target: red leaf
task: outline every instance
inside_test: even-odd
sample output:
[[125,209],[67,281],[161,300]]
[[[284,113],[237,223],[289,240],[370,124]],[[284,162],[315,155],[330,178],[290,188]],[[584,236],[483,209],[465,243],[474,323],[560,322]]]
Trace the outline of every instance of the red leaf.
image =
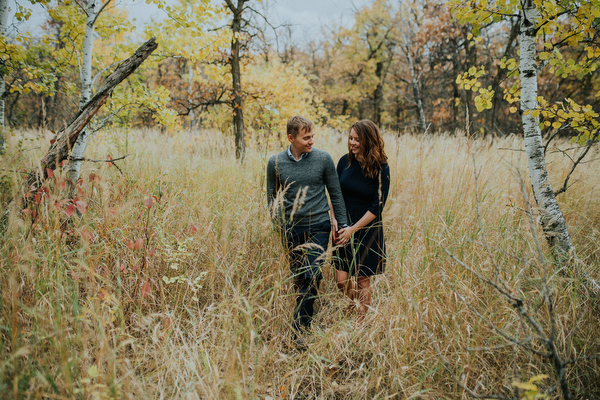
[[115,207],[111,207],[110,209],[109,207],[109,212],[113,215],[117,214],[116,213],[116,209]]
[[142,286],[142,296],[145,297],[151,293],[151,287],[149,282],[145,282]]
[[167,330],[172,324],[173,322],[171,317],[168,317],[162,322],[163,330]]
[[95,173],[90,173],[89,177],[89,181],[91,182],[95,181],[97,176],[96,175]]
[[152,247],[149,251],[149,256],[152,257],[155,253],[155,249],[153,248]]
[[[106,160],[112,160],[112,158],[110,154],[107,154],[106,158],[108,159]],[[106,163],[109,165],[107,166],[111,166],[114,164],[110,162]]]
[[51,146],[52,145],[56,142],[56,139],[51,139],[50,142]]
[[154,198],[150,197],[146,199],[144,203],[147,208],[150,209],[152,207],[153,203],[153,199]]
[[198,229],[195,225],[191,225],[191,229],[192,233],[198,233]]
[[135,244],[133,240],[129,240],[126,246],[130,249],[133,250],[135,248]]
[[119,271],[124,271],[125,269],[125,264],[121,263],[119,269],[121,270]]
[[53,179],[53,170],[49,168],[46,168],[46,172],[48,177],[48,179]]
[[35,194],[34,199],[37,204],[40,204],[41,202],[42,194],[43,193],[39,192]]
[[73,215],[75,208],[73,204],[69,204],[65,209],[65,212],[68,218],[69,217]]
[[84,214],[86,211],[87,207],[87,203],[83,201],[80,200],[75,202],[77,209],[78,210],[80,214]]
[[79,196],[83,197],[85,196],[85,192],[81,186],[77,186],[77,189]]
[[137,249],[141,249],[143,247],[144,243],[144,239],[140,238],[137,238],[135,242],[135,248]]

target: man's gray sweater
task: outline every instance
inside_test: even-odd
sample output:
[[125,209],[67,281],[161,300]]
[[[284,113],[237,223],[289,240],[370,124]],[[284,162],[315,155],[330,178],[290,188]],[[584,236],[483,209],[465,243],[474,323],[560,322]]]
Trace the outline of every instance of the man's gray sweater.
[[276,218],[280,219],[285,215],[285,226],[308,226],[329,220],[329,206],[325,190],[327,188],[334,212],[335,217],[341,227],[347,223],[346,211],[334,162],[329,153],[313,148],[311,152],[304,155],[299,161],[291,160],[286,150],[271,157],[267,165],[267,194],[269,207],[274,211]]

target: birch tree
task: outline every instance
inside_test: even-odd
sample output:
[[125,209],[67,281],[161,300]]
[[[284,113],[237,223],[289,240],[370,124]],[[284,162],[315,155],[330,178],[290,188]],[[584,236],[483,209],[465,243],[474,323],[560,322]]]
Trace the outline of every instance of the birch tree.
[[[80,63],[81,85],[81,92],[79,102],[79,110],[81,110],[91,97],[92,77],[92,62],[95,24],[101,13],[112,0],[108,0],[103,4],[98,2],[98,0],[88,0],[86,8],[78,2],[77,3],[86,15],[86,24],[82,55]],[[69,181],[74,185],[78,180],[81,167],[88,140],[90,135],[88,130],[84,129],[79,135],[73,147],[71,155],[71,161],[69,171]]]
[[[590,105],[579,105],[569,98],[560,106],[549,103],[538,94],[538,74],[540,69],[547,68],[558,77],[572,74],[581,76],[596,70],[596,59],[600,54],[597,19],[600,15],[600,0],[557,2],[550,0],[510,0],[506,2],[488,2],[483,0],[464,3],[457,0],[451,0],[456,18],[472,24],[475,36],[483,25],[502,22],[502,18],[518,17],[520,25],[519,33],[520,49],[519,60],[502,60],[503,65],[510,69],[511,65],[519,79],[520,87],[512,90],[507,97],[516,104],[520,101],[520,107],[513,106],[511,112],[520,112],[529,172],[534,195],[538,208],[542,227],[553,254],[561,262],[567,262],[574,254],[574,248],[562,213],[551,185],[545,161],[545,154],[540,127],[551,125],[557,129],[565,125],[573,130],[574,136],[588,140],[598,139],[598,115]],[[586,53],[580,60],[563,59],[562,49],[580,45],[585,46]],[[491,99],[495,93],[489,88],[479,88],[480,109],[491,108]]]
[[398,14],[402,16],[399,18],[402,23],[399,29],[400,44],[399,47],[407,62],[410,79],[408,83],[412,89],[414,101],[416,107],[419,125],[422,132],[427,132],[427,125],[423,103],[421,89],[421,80],[422,70],[418,71],[415,64],[415,53],[414,37],[418,29],[416,25],[419,25],[418,17],[415,15],[414,21],[411,17],[411,12],[403,6]]

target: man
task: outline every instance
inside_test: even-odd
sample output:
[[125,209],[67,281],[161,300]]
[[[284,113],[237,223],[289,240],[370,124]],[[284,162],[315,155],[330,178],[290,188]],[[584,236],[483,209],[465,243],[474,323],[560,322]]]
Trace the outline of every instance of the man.
[[[336,221],[342,228],[347,226],[346,211],[333,159],[327,152],[314,148],[314,125],[312,121],[302,116],[294,116],[287,122],[287,135],[290,145],[286,150],[271,157],[267,166],[267,194],[269,206],[273,213],[274,218],[284,233],[291,270],[294,275],[294,283],[298,293],[293,318],[294,337],[298,346],[303,347],[303,340],[297,335],[310,328],[314,310],[313,306],[322,276],[321,267],[323,260],[322,255],[327,248],[332,227],[329,214],[330,209],[325,189],[329,194]],[[334,226],[334,233],[339,226]]]

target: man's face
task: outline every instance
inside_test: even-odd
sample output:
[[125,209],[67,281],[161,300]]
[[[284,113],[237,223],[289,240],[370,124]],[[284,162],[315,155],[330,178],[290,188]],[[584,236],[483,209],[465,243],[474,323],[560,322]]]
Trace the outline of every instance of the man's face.
[[301,129],[295,138],[291,135],[288,135],[288,140],[290,141],[293,152],[297,154],[307,153],[311,152],[314,141],[314,135],[313,131],[308,131]]

